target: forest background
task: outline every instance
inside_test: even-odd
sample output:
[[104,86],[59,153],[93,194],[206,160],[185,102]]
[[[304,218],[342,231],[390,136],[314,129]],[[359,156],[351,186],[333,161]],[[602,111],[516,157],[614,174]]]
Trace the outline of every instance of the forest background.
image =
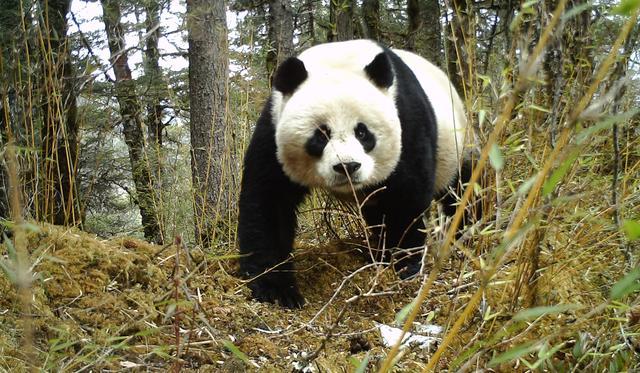
[[[637,364],[638,282],[638,239],[640,235],[640,28],[637,23],[640,1],[551,0],[516,2],[505,0],[234,0],[151,1],[147,0],[3,0],[0,4],[0,221],[4,239],[2,263],[5,298],[0,309],[2,329],[10,330],[1,344],[4,369],[29,366],[75,370],[126,362],[137,366],[192,367],[223,362],[234,367],[282,367],[296,361],[301,369],[388,369],[392,365],[407,368],[510,366],[525,369],[630,369]],[[295,353],[256,331],[229,338],[230,331],[201,320],[227,306],[223,323],[247,322],[238,302],[247,302],[241,281],[234,278],[238,194],[243,154],[256,119],[269,93],[271,75],[280,61],[317,43],[366,38],[419,53],[445,70],[462,97],[480,145],[476,179],[462,199],[476,198],[484,207],[484,216],[457,242],[438,218],[433,218],[430,242],[438,248],[427,274],[413,286],[401,286],[386,273],[347,256],[346,263],[310,261],[309,267],[340,267],[306,312],[287,325],[320,323],[310,335],[303,334]],[[81,256],[106,242],[118,242],[119,249],[98,247],[94,250],[121,255],[122,247],[142,249],[146,279],[151,265],[166,276],[156,291],[174,290],[171,296],[147,299],[154,326],[123,327],[99,337],[79,319],[59,312],[76,301],[76,295],[54,296],[51,287],[75,259],[84,257],[66,277],[87,275],[86,261],[108,262],[112,259]],[[389,315],[408,330],[414,320],[435,321],[446,327],[437,348],[412,360],[396,348],[385,348],[376,336],[364,338],[373,350],[351,352],[357,360],[320,354],[329,344],[352,344],[352,337],[338,338],[338,333],[369,336],[375,312]],[[302,253],[319,246],[331,258],[342,252],[339,244],[322,245],[337,238],[358,237],[362,230],[355,212],[314,195],[303,210]],[[221,287],[212,290],[224,305],[206,306],[181,287],[201,275],[202,284],[224,274]],[[216,348],[189,350],[193,335],[179,337],[181,323],[208,331],[199,337]],[[112,282],[123,282],[121,272],[106,272],[97,294],[113,292]],[[143,354],[131,347],[151,330],[159,334]],[[393,302],[374,312],[366,299],[392,294]],[[37,322],[47,302],[57,323]],[[206,261],[174,263],[183,256],[201,252]],[[127,286],[134,288],[143,281],[127,272]],[[351,285],[363,310],[348,296],[341,298]],[[283,310],[261,307],[265,320]],[[350,313],[363,324],[343,326]],[[68,233],[82,237],[83,243],[65,241]],[[360,277],[377,270],[373,284]],[[121,350],[114,361],[103,356]],[[315,271],[300,275],[312,282]]]

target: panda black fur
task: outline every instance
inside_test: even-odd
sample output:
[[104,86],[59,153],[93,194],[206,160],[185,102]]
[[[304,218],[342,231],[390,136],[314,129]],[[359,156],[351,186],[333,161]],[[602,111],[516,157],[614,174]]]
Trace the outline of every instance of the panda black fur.
[[[410,52],[388,49],[367,39],[315,46],[283,62],[274,75],[274,89],[260,116],[246,154],[239,205],[240,211],[238,232],[241,255],[240,268],[243,275],[253,280],[249,283],[254,298],[261,301],[277,302],[286,307],[302,307],[304,300],[297,287],[290,258],[297,221],[297,208],[311,188],[322,188],[344,199],[356,195],[362,196],[384,187],[362,210],[368,226],[384,225],[385,248],[413,248],[424,246],[424,235],[419,231],[422,215],[435,197],[445,195],[448,187],[456,183],[463,156],[466,120],[462,103],[445,74],[432,64]],[[394,266],[404,278],[419,271],[420,256],[399,258]],[[445,212],[450,213],[456,209],[445,205]],[[446,201],[450,206],[455,200],[449,197]]]

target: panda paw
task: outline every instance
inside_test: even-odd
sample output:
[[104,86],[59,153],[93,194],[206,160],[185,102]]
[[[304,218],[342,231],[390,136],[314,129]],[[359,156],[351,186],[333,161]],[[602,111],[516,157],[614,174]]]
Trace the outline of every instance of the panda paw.
[[252,281],[248,285],[252,292],[252,297],[258,301],[278,304],[284,307],[292,309],[300,308],[304,305],[305,301],[298,289],[293,276],[285,274],[272,273],[268,273],[259,277]]
[[420,272],[422,264],[421,261],[421,257],[406,257],[394,263],[394,268],[400,279],[405,280],[409,280],[415,278]]

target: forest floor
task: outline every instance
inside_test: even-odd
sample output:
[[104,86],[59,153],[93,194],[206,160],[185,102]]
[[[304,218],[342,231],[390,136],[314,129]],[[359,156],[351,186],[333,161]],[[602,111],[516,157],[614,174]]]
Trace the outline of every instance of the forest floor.
[[[132,238],[105,240],[79,230],[47,225],[32,225],[25,242],[37,260],[33,269],[36,276],[31,288],[33,302],[29,317],[25,316],[15,289],[5,276],[0,277],[0,315],[0,366],[8,371],[25,370],[34,357],[47,369],[74,371],[84,368],[115,370],[140,367],[162,370],[179,366],[184,370],[235,371],[260,367],[277,370],[303,369],[306,362],[322,371],[347,371],[355,369],[369,353],[371,366],[384,354],[379,329],[380,324],[392,325],[397,312],[409,303],[419,287],[417,282],[397,282],[389,269],[379,266],[364,270],[349,279],[336,295],[336,290],[346,275],[367,264],[361,256],[350,252],[347,245],[338,242],[318,248],[300,248],[296,251],[297,277],[307,302],[303,310],[289,310],[276,305],[252,301],[244,282],[233,275],[236,270],[235,260],[208,256],[198,249],[188,250],[182,245],[157,246]],[[25,322],[31,325],[33,333],[33,351],[28,353],[20,343]],[[425,309],[433,310],[448,302],[447,285],[439,295],[432,297]],[[411,347],[415,362],[424,361],[437,342],[428,348]],[[373,294],[377,285],[371,283],[372,279],[385,284],[383,294]],[[349,298],[373,289],[372,294],[345,302]]]
[[[421,279],[400,282],[388,267],[368,265],[352,244],[333,242],[322,244],[302,239],[296,252],[297,279],[308,304],[301,310],[288,310],[276,305],[251,301],[248,288],[234,275],[237,267],[235,258],[213,255],[182,245],[156,246],[130,237],[105,240],[79,230],[47,225],[30,225],[22,243],[29,249],[35,279],[28,291],[32,308],[26,310],[8,276],[0,277],[0,369],[13,372],[30,371],[32,367],[58,371],[168,370],[232,372],[249,370],[337,372],[375,370],[389,351],[380,330],[398,326],[395,321],[418,292]],[[603,262],[613,270],[585,274],[580,256],[555,258],[547,265],[537,290],[544,304],[575,304],[521,324],[513,321],[511,294],[518,266],[507,262],[487,290],[479,307],[465,323],[441,359],[440,366],[454,367],[466,362],[465,369],[483,365],[498,351],[505,351],[524,342],[544,343],[553,352],[544,359],[561,365],[564,358],[579,367],[582,354],[573,351],[582,334],[584,349],[619,345],[617,324],[629,328],[625,314],[630,308],[620,306],[588,316],[593,309],[607,303],[605,285],[621,276],[621,271],[613,272],[625,258],[612,248],[601,250]],[[396,366],[400,371],[421,371],[445,335],[438,328],[449,329],[478,287],[477,272],[464,257],[454,255],[445,265],[415,321],[413,331],[429,341],[412,343],[401,350]],[[497,371],[527,370],[518,360],[514,363],[493,366]],[[534,348],[523,355],[535,363]],[[628,344],[635,343],[635,334],[629,334]],[[624,365],[628,367],[636,359],[626,359]]]

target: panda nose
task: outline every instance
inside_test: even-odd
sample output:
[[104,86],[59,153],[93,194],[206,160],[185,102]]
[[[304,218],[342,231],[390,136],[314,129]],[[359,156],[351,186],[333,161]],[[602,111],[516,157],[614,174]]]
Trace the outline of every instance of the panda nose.
[[333,166],[334,171],[335,171],[340,174],[347,176],[347,175],[351,175],[355,172],[361,167],[361,163],[355,162],[346,162],[344,163],[340,163]]

